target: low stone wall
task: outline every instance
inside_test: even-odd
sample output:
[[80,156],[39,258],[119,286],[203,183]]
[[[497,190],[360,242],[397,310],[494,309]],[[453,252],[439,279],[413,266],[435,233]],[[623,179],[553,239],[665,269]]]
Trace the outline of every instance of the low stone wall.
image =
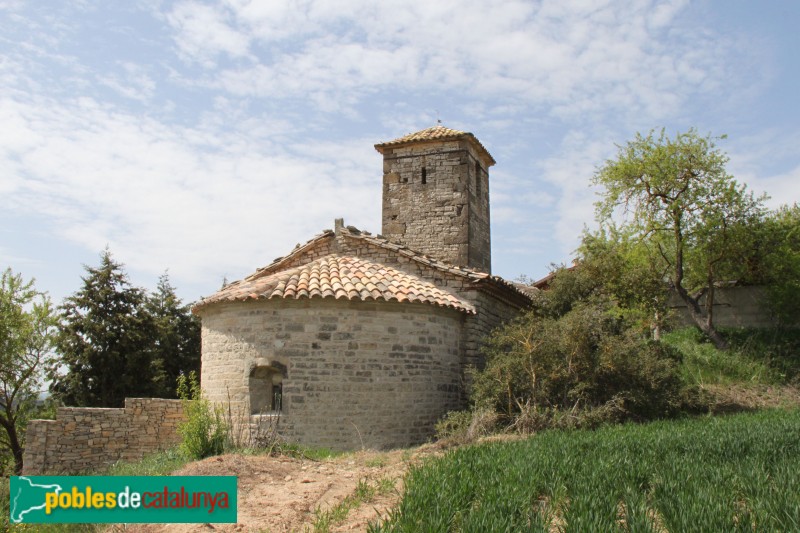
[[[773,327],[776,321],[771,315],[768,305],[765,287],[755,286],[718,287],[715,292],[713,312],[715,325],[723,327],[741,327],[762,328]],[[669,302],[670,307],[674,309],[681,324],[688,325],[694,324],[685,305],[677,294],[671,294]],[[699,302],[705,313],[706,298],[702,297]]]
[[185,419],[181,400],[126,398],[124,408],[86,408],[64,407],[58,408],[55,420],[34,420],[29,422],[27,432],[23,474],[34,475],[57,473],[65,474],[86,472],[107,466],[119,460],[135,460],[147,455],[176,445],[180,439],[177,430],[178,424]]

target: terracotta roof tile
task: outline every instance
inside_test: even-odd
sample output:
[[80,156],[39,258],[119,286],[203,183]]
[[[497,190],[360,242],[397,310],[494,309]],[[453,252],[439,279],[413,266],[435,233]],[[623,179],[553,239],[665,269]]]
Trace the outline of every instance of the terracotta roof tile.
[[375,145],[376,150],[383,153],[386,148],[391,148],[419,142],[455,140],[466,138],[474,142],[477,146],[480,152],[487,156],[491,165],[495,164],[495,160],[488,151],[472,133],[448,128],[440,124],[438,124],[432,127],[400,137],[396,139]]
[[393,140],[379,144],[378,146],[389,146],[399,144],[405,144],[411,142],[431,140],[440,140],[455,139],[467,134],[467,132],[448,128],[440,124],[434,126],[417,132],[411,133]]
[[[266,279],[275,284],[270,297],[282,296],[288,290],[292,297],[356,298],[344,292],[339,262],[314,260],[302,266],[285,267],[300,255],[318,245],[326,246],[325,241],[335,239],[337,234],[330,230],[326,230],[304,244],[298,246],[289,254],[276,260],[242,280],[231,284],[221,291],[200,301],[194,308],[201,307],[209,303],[226,300],[240,300],[265,298],[259,289]],[[340,228],[338,233],[342,238],[364,242],[400,255],[432,269],[466,278],[476,287],[483,287],[490,291],[516,294],[529,303],[531,296],[530,289],[478,270],[456,266],[430,257],[397,243],[348,226]],[[395,273],[407,281],[410,276],[431,287],[436,287],[419,278],[383,264],[357,259],[373,266],[363,271],[363,275],[357,278],[365,287],[355,289],[360,299],[386,300],[388,294],[400,294],[392,283]],[[297,272],[294,289],[289,290],[287,284],[293,272]],[[299,287],[301,278],[306,284],[307,292]]]
[[[409,301],[450,308],[472,314],[476,313],[473,305],[453,294],[413,275],[382,264],[355,257],[332,254],[294,268],[258,277],[254,276],[232,283],[213,295],[200,301],[195,308],[218,302],[277,298],[296,299],[314,297],[360,300]],[[309,286],[314,288],[309,291],[302,286],[301,280],[308,279]]]

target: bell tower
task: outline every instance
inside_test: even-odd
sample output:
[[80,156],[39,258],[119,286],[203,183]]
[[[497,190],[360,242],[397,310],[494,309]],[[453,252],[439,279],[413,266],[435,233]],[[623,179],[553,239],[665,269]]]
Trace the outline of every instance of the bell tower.
[[389,240],[400,243],[434,258],[456,265],[491,273],[490,213],[488,168],[495,164],[495,160],[472,133],[454,130],[438,124],[433,127],[376,145],[375,149],[383,155],[383,182],[382,235]]

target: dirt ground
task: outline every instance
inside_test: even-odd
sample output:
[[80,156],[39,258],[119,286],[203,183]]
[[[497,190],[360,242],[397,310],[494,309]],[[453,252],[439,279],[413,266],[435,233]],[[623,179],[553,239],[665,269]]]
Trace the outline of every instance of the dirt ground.
[[[404,474],[409,466],[427,457],[443,453],[441,446],[431,444],[416,448],[386,452],[363,451],[320,461],[282,456],[277,457],[237,455],[216,456],[187,465],[173,475],[238,475],[238,524],[159,524],[112,526],[108,532],[154,533],[235,532],[312,532],[318,515],[334,508],[356,493],[357,485],[362,481],[373,487],[394,487],[377,494],[348,511],[344,520],[330,524],[330,531],[365,531],[371,521],[376,521],[399,501]],[[714,399],[712,411],[719,413],[747,411],[765,408],[800,406],[800,390],[794,387],[742,386],[715,386],[703,387]],[[503,440],[521,438],[514,435],[499,435],[488,440]]]
[[[246,532],[312,532],[317,514],[334,508],[355,492],[360,480],[374,487],[383,486],[384,490],[349,511],[343,521],[331,525],[330,531],[366,531],[369,521],[376,521],[397,503],[402,487],[403,475],[410,464],[420,461],[424,457],[442,452],[434,444],[417,448],[387,452],[358,452],[320,461],[281,456],[275,457],[262,456],[228,455],[213,457],[187,465],[173,475],[238,475],[238,524],[157,524],[114,526],[109,530],[135,533]],[[390,479],[395,489],[387,490],[388,485]]]

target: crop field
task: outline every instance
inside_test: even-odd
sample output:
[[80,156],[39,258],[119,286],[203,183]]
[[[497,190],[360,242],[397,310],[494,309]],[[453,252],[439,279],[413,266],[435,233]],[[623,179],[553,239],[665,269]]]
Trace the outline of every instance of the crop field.
[[545,432],[524,441],[493,443],[458,449],[409,470],[402,501],[385,523],[370,526],[372,531],[453,531],[474,532],[497,531],[637,531],[646,532],[727,531],[800,531],[800,410],[764,412],[718,418],[708,417],[658,423],[609,427],[597,431]]

